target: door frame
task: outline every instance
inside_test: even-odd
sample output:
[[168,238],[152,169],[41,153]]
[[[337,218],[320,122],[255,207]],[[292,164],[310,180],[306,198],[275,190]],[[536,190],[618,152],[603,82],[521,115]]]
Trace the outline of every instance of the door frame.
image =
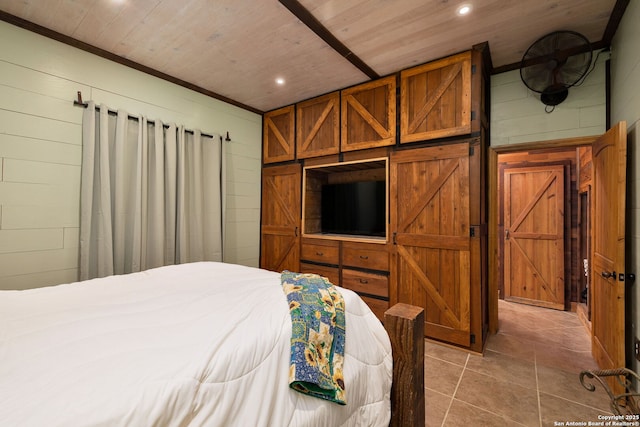
[[488,279],[488,327],[490,335],[498,332],[498,287],[499,267],[498,263],[499,245],[499,235],[498,225],[499,213],[498,209],[499,205],[497,188],[498,184],[498,154],[542,149],[557,148],[569,148],[583,146],[589,146],[602,135],[589,136],[545,141],[540,141],[492,147],[488,147],[488,185],[489,189],[488,198],[489,202],[488,237],[489,264]]

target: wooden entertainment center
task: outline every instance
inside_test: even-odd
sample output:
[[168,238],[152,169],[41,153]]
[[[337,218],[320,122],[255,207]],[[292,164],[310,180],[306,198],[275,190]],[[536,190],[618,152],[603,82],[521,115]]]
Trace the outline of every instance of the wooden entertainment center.
[[[261,228],[261,267],[277,271],[287,270],[318,273],[329,278],[333,283],[358,292],[380,319],[388,308],[399,302],[425,308],[424,333],[427,337],[481,353],[487,330],[487,237],[486,152],[488,133],[489,47],[484,43],[464,52],[401,71],[395,74],[264,113]],[[364,180],[384,181],[386,190],[385,229],[382,236],[324,233],[322,229],[322,186],[333,183],[352,183]]]

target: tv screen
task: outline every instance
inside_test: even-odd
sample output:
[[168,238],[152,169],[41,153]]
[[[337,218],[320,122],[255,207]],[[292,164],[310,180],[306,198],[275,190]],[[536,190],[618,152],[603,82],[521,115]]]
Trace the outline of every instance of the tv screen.
[[326,184],[322,186],[321,213],[321,229],[323,233],[374,236],[385,236],[386,230],[386,181],[360,181],[350,183]]

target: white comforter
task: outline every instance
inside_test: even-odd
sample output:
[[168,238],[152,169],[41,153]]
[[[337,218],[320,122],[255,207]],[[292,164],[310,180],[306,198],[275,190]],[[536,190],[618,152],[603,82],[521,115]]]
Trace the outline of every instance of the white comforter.
[[139,273],[25,291],[0,291],[0,426],[70,427],[75,426],[320,426],[383,426],[389,423],[392,364],[390,343],[382,325],[363,302],[351,291],[341,289],[346,305],[346,353],[344,372],[348,404],[344,406],[300,394],[288,388],[288,379],[291,324],[286,299],[280,285],[279,273],[224,263],[195,263],[155,269]]

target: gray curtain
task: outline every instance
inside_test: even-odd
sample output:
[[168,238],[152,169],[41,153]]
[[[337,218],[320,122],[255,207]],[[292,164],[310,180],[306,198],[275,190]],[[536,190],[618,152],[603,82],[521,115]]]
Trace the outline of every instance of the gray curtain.
[[144,117],[131,117],[126,111],[110,112],[104,104],[97,108],[91,101],[83,115],[83,148],[81,192],[80,251],[80,280],[134,272],[165,265],[199,261],[222,261],[223,216],[222,143],[218,137],[203,136],[200,131],[186,132],[183,126],[165,125],[159,121],[150,122]]

